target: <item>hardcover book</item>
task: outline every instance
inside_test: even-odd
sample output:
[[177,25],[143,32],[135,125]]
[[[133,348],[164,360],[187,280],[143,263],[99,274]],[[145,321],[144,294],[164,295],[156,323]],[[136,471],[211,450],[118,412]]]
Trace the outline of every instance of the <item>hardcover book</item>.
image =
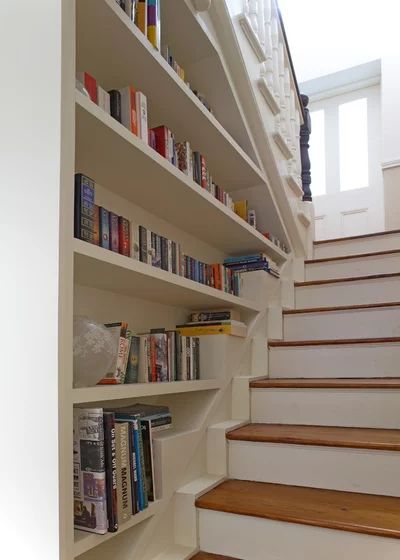
[[125,256],[131,257],[130,249],[131,251],[130,230],[130,221],[122,216],[118,216],[118,227],[119,249],[119,253]]
[[147,36],[152,45],[158,50],[160,50],[160,44],[161,40],[160,31],[160,0],[147,0]]
[[103,411],[101,408],[86,409],[74,408],[73,467],[74,493],[74,524],[75,528],[97,533],[106,534],[108,527],[105,461],[103,415]]
[[136,103],[136,92],[135,88],[131,86],[128,86],[120,90],[121,98],[121,123],[134,134],[137,135],[138,133],[138,121]]
[[117,420],[115,425],[116,437],[116,455],[117,487],[118,518],[120,524],[129,520],[132,514],[131,472],[130,463],[129,438],[128,422],[120,422]]
[[74,221],[74,234],[76,238],[92,243],[94,242],[94,200],[95,184],[93,180],[86,176],[80,173],[75,175],[75,198]]
[[142,33],[147,36],[147,0],[138,0],[135,21],[135,23]]
[[100,236],[99,243],[102,248],[110,249],[110,233],[109,212],[105,208],[101,207],[99,209],[99,228]]
[[97,247],[100,243],[100,223],[99,208],[100,207],[95,204],[94,203],[93,212],[93,244],[97,245]]
[[110,242],[110,249],[115,252],[119,252],[119,224],[118,215],[110,211],[109,214],[109,220]]
[[112,332],[115,339],[115,349],[116,347],[115,357],[112,368],[99,382],[98,384],[120,384],[124,383],[125,373],[125,366],[127,345],[126,341],[127,329],[128,325],[124,322],[117,323],[109,323],[104,325]]
[[147,102],[147,98],[143,93],[139,91],[140,92],[136,92],[136,99],[137,121],[137,134],[147,145],[148,141],[148,125]]
[[97,82],[95,78],[86,72],[78,72],[76,76],[78,80],[84,87],[88,93],[90,98],[94,103],[98,104],[98,97]]
[[97,86],[98,100],[98,104],[100,108],[104,110],[107,114],[110,114],[110,94],[104,90],[101,86]]
[[130,348],[127,367],[125,379],[125,383],[137,383],[139,378],[139,364],[140,342],[140,336],[130,335]]
[[110,100],[110,112],[111,116],[121,123],[122,118],[121,115],[121,95],[120,91],[116,90],[111,90],[110,92],[109,90]]
[[116,451],[115,428],[115,414],[112,412],[104,412],[103,416],[104,422],[105,450],[106,479],[107,499],[108,532],[116,532],[118,529],[117,493],[117,480]]

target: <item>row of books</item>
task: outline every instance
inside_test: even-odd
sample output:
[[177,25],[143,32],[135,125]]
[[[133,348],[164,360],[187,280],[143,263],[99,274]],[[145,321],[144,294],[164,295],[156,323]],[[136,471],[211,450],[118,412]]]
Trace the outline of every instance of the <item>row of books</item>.
[[241,280],[240,276],[220,263],[209,264],[200,261],[182,252],[180,244],[156,233],[143,226],[135,224],[126,218],[95,204],[95,184],[93,180],[80,173],[75,175],[75,204],[74,233],[75,237],[159,268],[211,287],[239,296],[241,287]]
[[160,489],[157,488],[155,475],[156,463],[152,442],[154,433],[172,427],[172,418],[168,406],[137,403],[129,407],[112,410],[104,410],[100,408],[74,408],[73,441],[74,527],[78,529],[96,533],[116,532],[121,524],[129,520],[132,516],[147,508],[149,503],[160,497]]
[[180,333],[179,330],[167,330],[163,328],[153,329],[148,333],[135,334],[130,331],[126,322],[104,324],[114,334],[115,346],[115,357],[109,371],[98,383],[103,384],[145,383],[195,380],[200,379],[200,342],[198,337]]
[[244,273],[261,270],[267,272],[277,278],[281,277],[277,264],[273,261],[264,253],[257,253],[255,254],[251,254],[235,257],[229,257],[224,260],[224,266],[230,270],[237,273]]
[[156,49],[160,50],[161,38],[160,7],[160,0],[116,0],[117,3],[130,19],[142,32]]
[[262,234],[284,252],[287,253],[289,252],[288,246],[277,237],[269,232],[265,232]]

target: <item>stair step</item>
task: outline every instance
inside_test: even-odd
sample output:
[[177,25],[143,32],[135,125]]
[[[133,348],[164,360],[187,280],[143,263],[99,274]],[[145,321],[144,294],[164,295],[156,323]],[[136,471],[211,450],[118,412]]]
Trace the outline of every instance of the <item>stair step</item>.
[[396,377],[390,378],[322,378],[289,378],[285,377],[278,379],[262,379],[251,382],[251,422],[258,423],[289,424],[396,429],[400,429],[400,378]]
[[190,559],[193,560],[240,560],[230,557],[211,553],[208,553],[200,551],[195,556]]
[[274,379],[266,378],[257,380],[250,382],[250,387],[254,389],[273,388],[320,388],[324,389],[328,388],[351,389],[400,389],[400,378],[317,378],[313,379],[309,378],[288,378]]
[[394,229],[396,230],[391,230],[376,232],[354,236],[350,236],[339,238],[335,238],[323,240],[314,241],[314,246],[326,245],[327,244],[341,242],[346,242],[351,240],[355,240],[371,238],[396,234],[400,234],[400,229]]
[[314,346],[358,345],[383,344],[389,343],[396,344],[400,343],[400,337],[382,337],[380,338],[367,338],[331,339],[309,340],[280,341],[270,341],[268,344],[270,348],[285,347]]
[[315,308],[371,304],[391,302],[398,300],[400,289],[400,273],[394,273],[392,274],[382,274],[325,280],[318,280],[303,282],[299,282],[295,284],[295,305],[297,309],[306,308]]
[[244,441],[282,443],[302,445],[337,447],[380,450],[400,451],[400,430],[338,427],[276,424],[249,424],[227,433],[227,439]]
[[233,479],[224,482],[211,491],[196,500],[196,508],[299,524],[316,526],[332,529],[400,539],[400,499],[392,497],[327,490],[248,481],[242,481]]
[[292,309],[283,310],[283,315],[295,315],[299,314],[320,313],[325,313],[343,311],[361,310],[368,309],[376,309],[395,308],[400,307],[400,302],[388,302],[384,303],[377,303],[367,304],[349,305],[337,306],[314,308]]
[[377,252],[353,255],[336,256],[328,258],[314,259],[305,262],[305,281],[318,281],[328,279],[335,279],[361,277],[370,275],[373,270],[374,275],[381,274],[391,274],[400,272],[400,250],[378,251]]
[[384,251],[400,249],[400,230],[394,230],[386,232],[380,232],[376,234],[351,237],[319,241],[314,243],[314,254],[315,258],[328,258],[338,256],[353,254],[367,254],[367,253]]

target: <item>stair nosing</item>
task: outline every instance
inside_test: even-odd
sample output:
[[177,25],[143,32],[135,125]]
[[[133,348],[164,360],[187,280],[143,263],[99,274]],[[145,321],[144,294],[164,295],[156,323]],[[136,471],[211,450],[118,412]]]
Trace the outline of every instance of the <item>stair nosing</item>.
[[367,281],[379,279],[388,278],[400,277],[400,273],[381,273],[383,274],[370,275],[353,277],[343,278],[339,278],[320,280],[312,280],[301,282],[295,282],[294,285],[296,287],[303,287],[308,286],[329,284],[350,282]]
[[365,338],[333,339],[311,340],[276,341],[269,341],[267,345],[271,348],[278,347],[287,347],[310,346],[329,346],[336,345],[381,344],[385,343],[392,344],[400,343],[400,337],[384,337],[380,338]]
[[314,245],[322,245],[332,243],[344,242],[352,240],[363,239],[373,237],[377,237],[387,235],[392,235],[400,233],[399,228],[394,230],[390,230],[381,232],[376,232],[368,234],[364,234],[356,236],[351,236],[340,238],[336,238],[324,240],[320,240],[314,241]]
[[[237,435],[250,426],[282,426],[288,429],[292,428],[303,428],[307,430],[311,429],[318,430],[318,428],[328,429],[332,431],[336,429],[341,433],[345,434],[347,430],[355,431],[359,430],[365,433],[377,431],[381,432],[386,430],[379,428],[352,428],[328,426],[306,425],[280,424],[263,424],[252,423],[241,428],[232,430],[226,434],[226,438],[230,441],[245,441],[255,443],[264,443],[281,444],[316,447],[326,447],[348,449],[362,449],[374,451],[383,451],[400,452],[400,442],[397,444],[370,442],[364,442],[356,440],[335,440],[331,439],[327,436],[324,438],[295,436],[263,435],[251,435],[246,437],[242,435]],[[389,432],[393,431],[397,432],[400,430],[394,430],[390,429]]]
[[362,304],[353,305],[333,306],[314,308],[309,308],[291,309],[283,310],[283,315],[307,314],[310,313],[325,313],[339,311],[349,311],[363,309],[376,309],[385,308],[400,307],[400,302],[388,302],[386,303]]
[[360,253],[352,255],[347,255],[331,257],[327,257],[314,259],[309,259],[304,261],[305,265],[309,265],[326,263],[332,261],[349,260],[367,258],[389,255],[400,253],[400,249],[394,249],[390,250],[380,251],[365,253]]
[[[290,388],[295,389],[369,389],[396,390],[400,389],[400,378],[275,378],[265,378],[252,381],[250,384],[250,389],[286,389]],[[395,381],[398,383],[384,383],[383,380]]]

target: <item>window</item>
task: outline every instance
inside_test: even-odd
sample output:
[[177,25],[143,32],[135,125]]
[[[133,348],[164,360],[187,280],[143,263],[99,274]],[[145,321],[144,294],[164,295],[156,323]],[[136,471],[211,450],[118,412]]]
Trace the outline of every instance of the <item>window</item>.
[[325,144],[325,116],[324,109],[310,112],[312,132],[310,138],[310,148],[309,153],[311,164],[311,190],[313,196],[323,195],[326,194],[326,168],[325,153],[326,149]]
[[340,168],[340,190],[345,191],[359,188],[368,187],[369,180],[368,173],[368,137],[367,114],[367,98],[363,98],[350,102],[339,105],[339,146]]

